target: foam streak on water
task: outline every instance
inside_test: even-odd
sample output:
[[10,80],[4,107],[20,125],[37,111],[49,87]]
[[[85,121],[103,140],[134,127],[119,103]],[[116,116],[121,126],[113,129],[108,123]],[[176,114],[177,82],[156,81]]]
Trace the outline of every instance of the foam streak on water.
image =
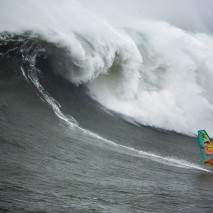
[[[75,119],[69,116],[69,117],[63,113],[60,109],[60,105],[54,98],[50,97],[48,93],[44,90],[42,86],[39,82],[36,76],[37,75],[30,76],[32,75],[28,75],[28,76],[33,83],[35,85],[39,92],[44,98],[47,103],[51,106],[57,117],[65,122],[68,126],[74,130],[73,128],[75,128],[79,130],[83,133],[98,139],[102,142],[109,144],[117,148],[116,151],[123,152],[126,154],[140,157],[149,159],[156,162],[170,166],[183,168],[186,169],[194,169],[212,173],[210,170],[200,167],[200,166],[184,160],[176,159],[172,157],[166,157],[157,155],[153,153],[147,152],[140,150],[134,149],[134,148],[118,144],[112,141],[102,137],[99,135],[91,131],[85,129],[81,127]],[[23,69],[21,67],[24,78],[26,75]]]

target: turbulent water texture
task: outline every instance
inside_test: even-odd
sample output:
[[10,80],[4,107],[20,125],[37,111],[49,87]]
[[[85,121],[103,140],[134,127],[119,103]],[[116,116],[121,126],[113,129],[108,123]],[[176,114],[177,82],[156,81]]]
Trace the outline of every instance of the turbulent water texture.
[[0,24],[0,172],[0,212],[172,212],[212,212],[212,170],[201,164],[198,143],[194,137],[199,129],[206,129],[209,134],[213,135],[212,127],[213,121],[213,87],[211,83],[213,79],[213,38],[211,33],[190,31],[161,20],[150,20],[144,19],[132,20],[131,24],[116,27],[97,15],[90,12],[79,3],[74,1],[47,1],[40,2],[19,0],[3,2],[0,17],[7,21]]

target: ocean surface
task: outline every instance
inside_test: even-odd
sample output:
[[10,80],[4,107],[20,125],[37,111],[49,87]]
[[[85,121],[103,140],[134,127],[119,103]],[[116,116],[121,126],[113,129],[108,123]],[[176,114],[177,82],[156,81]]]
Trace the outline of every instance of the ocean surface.
[[[213,95],[212,91],[213,69],[213,38],[211,33],[187,31],[163,21],[142,20],[131,26],[115,27],[91,14],[74,1],[70,10],[70,2],[65,0],[63,8],[57,1],[43,3],[50,5],[48,16],[45,9],[33,1],[22,7],[17,3],[7,2],[3,6],[17,12],[17,19],[11,19],[10,12],[2,14],[9,19],[0,25],[0,213],[12,212],[19,213],[32,212],[36,213],[99,212],[120,212],[124,213],[137,212],[213,212],[213,169],[202,164],[197,138],[197,129],[206,129],[213,137]],[[41,11],[38,16],[32,11]],[[40,17],[34,26],[35,17]],[[71,10],[71,20],[67,18]]]

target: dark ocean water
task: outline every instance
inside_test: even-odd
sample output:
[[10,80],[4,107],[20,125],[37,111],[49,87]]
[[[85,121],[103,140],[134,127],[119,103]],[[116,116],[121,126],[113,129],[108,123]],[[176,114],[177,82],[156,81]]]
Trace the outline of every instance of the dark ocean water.
[[[36,39],[23,36],[9,37],[0,40],[0,192],[0,212],[120,212],[213,212],[213,176],[210,169],[202,165],[196,137],[191,137],[172,132],[134,124],[123,119],[121,115],[109,111],[89,97],[86,86],[77,86],[73,85],[53,72],[59,65],[54,60],[63,56],[63,50],[52,45]],[[53,110],[53,106],[45,98],[45,94],[57,101],[61,106],[60,110],[66,118],[72,116],[77,122],[73,127],[55,114],[57,110]],[[44,90],[36,86],[31,79],[38,79]],[[46,50],[44,55],[42,48]]]

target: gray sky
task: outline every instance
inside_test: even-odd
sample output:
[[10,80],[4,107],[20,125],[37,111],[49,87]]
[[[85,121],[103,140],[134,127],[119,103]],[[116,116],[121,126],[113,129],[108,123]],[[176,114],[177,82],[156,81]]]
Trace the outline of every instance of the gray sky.
[[94,13],[104,18],[111,23],[117,25],[121,25],[130,24],[134,19],[149,18],[154,19],[163,20],[175,25],[184,29],[195,31],[208,32],[213,32],[213,0],[79,0],[83,6]]
[[0,30],[17,28],[22,25],[26,25],[30,26],[33,24],[38,23],[38,25],[46,23],[47,26],[52,26],[58,24],[58,26],[69,26],[71,22],[76,28],[88,26],[84,24],[88,19],[88,15],[85,10],[83,10],[81,6],[87,9],[92,14],[106,20],[111,24],[117,26],[129,26],[136,21],[144,18],[162,20],[169,22],[171,24],[187,30],[209,33],[213,33],[213,0],[0,0]]

